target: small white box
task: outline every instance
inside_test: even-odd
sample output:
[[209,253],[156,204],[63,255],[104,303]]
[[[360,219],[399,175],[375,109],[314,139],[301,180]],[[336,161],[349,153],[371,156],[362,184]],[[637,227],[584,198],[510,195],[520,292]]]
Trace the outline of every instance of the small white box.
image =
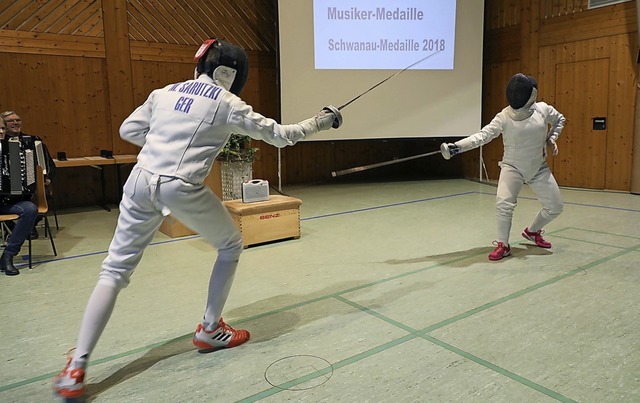
[[269,200],[269,185],[268,181],[259,179],[255,179],[247,182],[243,182],[242,187],[242,203],[248,203]]

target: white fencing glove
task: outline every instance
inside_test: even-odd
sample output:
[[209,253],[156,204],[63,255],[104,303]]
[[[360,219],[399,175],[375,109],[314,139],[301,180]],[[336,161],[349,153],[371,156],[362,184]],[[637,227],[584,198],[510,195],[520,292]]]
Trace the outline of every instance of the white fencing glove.
[[458,154],[462,152],[462,150],[456,144],[452,143],[442,143],[440,147],[440,150],[443,157],[447,160],[448,160],[453,156]]
[[331,128],[338,128],[342,123],[342,116],[339,110],[333,106],[329,105],[324,107],[316,116],[305,120],[297,124],[302,126],[305,136],[305,137],[323,130],[327,130]]

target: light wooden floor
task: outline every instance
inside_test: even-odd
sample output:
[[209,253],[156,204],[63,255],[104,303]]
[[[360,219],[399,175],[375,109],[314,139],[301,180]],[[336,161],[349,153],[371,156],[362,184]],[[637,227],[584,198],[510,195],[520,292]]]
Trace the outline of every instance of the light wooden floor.
[[[197,237],[174,239],[158,234],[132,279],[131,285],[121,293],[114,313],[94,353],[88,372],[88,402],[511,402],[640,402],[640,196],[618,193],[562,189],[566,212],[546,228],[546,238],[555,245],[550,251],[535,247],[518,235],[540,208],[527,187],[515,212],[512,238],[513,256],[495,263],[486,259],[495,238],[494,186],[463,180],[443,180],[324,185],[284,189],[287,194],[302,199],[302,238],[248,248],[244,253],[224,315],[230,324],[252,331],[252,341],[240,347],[201,356],[189,341],[202,316],[214,251]],[[55,237],[59,255],[54,259],[47,239],[34,240],[34,270],[23,268],[19,277],[0,276],[1,333],[0,402],[55,402],[50,389],[51,378],[64,366],[66,350],[73,346],[87,299],[93,288],[115,226],[117,211],[96,210],[60,213],[60,228]]]

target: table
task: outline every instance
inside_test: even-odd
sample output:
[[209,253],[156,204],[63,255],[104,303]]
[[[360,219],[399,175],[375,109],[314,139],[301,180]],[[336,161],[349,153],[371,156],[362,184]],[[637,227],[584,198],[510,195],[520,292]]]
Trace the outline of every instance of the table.
[[114,155],[113,158],[107,158],[99,156],[79,157],[63,160],[53,159],[54,162],[57,168],[86,167],[92,167],[100,170],[101,175],[102,207],[107,211],[111,211],[106,202],[105,179],[102,166],[111,165],[116,167],[118,195],[119,193],[121,195],[122,190],[120,169],[119,165],[132,164],[137,162],[137,155]]

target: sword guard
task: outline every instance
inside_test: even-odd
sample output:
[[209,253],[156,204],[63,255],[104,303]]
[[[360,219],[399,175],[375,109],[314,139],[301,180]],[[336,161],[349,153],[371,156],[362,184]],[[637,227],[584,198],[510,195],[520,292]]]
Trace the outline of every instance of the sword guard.
[[331,105],[327,105],[329,106],[325,106],[322,110],[330,113],[333,113],[334,117],[333,123],[332,124],[332,128],[336,129],[340,127],[343,121],[343,119],[341,113],[338,108],[335,107]]

